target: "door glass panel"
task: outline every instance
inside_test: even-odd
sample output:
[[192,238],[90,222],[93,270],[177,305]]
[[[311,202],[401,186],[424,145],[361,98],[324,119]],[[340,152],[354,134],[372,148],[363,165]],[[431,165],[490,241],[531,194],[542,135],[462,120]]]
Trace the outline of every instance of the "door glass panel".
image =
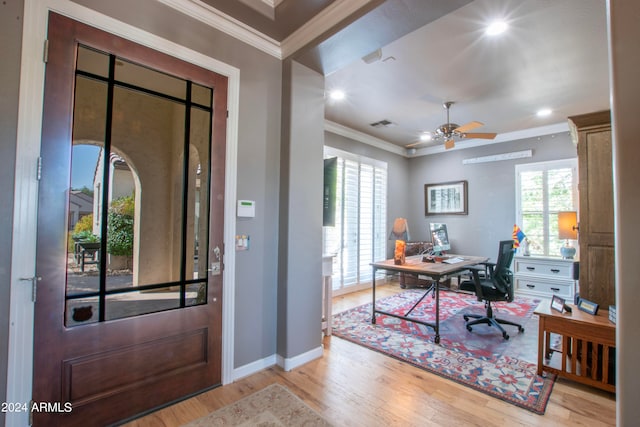
[[196,104],[203,105],[201,106],[211,107],[212,99],[212,89],[196,84],[192,84],[192,101]]
[[167,287],[144,291],[137,291],[111,295],[106,296],[106,320],[111,320],[167,310],[178,308],[180,307],[180,287]]
[[100,224],[100,197],[95,197],[101,193],[100,181],[103,173],[102,158],[104,151],[104,139],[107,85],[103,82],[82,76],[77,76],[74,115],[78,120],[74,121],[73,134],[74,139],[71,156],[71,181],[69,192],[67,255],[67,294],[71,296],[83,294],[94,293],[99,290],[102,234]]
[[186,285],[186,304],[187,306],[203,304],[206,302],[207,288],[207,282],[203,281],[203,282],[194,283]]
[[183,100],[186,98],[186,81],[148,68],[119,58],[116,62],[115,75],[115,79],[119,82],[127,84],[154,92]]
[[192,108],[189,159],[189,178],[187,222],[187,279],[201,279],[207,277],[207,251],[200,249],[208,247],[209,177],[210,169],[209,165],[210,151],[209,145],[211,124],[210,113],[196,108]]
[[68,299],[66,302],[66,314],[65,323],[67,327],[98,322],[99,316],[99,306],[100,304],[99,297],[92,297],[73,299]]
[[[107,270],[111,273],[107,277],[108,287],[118,286],[114,282],[121,282],[122,286],[139,286],[180,281],[182,230],[182,203],[183,191],[185,106],[175,101],[126,88],[115,87],[111,148],[112,157],[107,236]],[[131,271],[131,282],[125,283],[118,272],[127,270]],[[139,196],[135,187],[136,175],[139,181]],[[134,219],[137,213],[138,221]]]
[[101,52],[82,46],[80,46],[78,50],[77,64],[76,66],[78,71],[83,71],[100,77],[107,78],[109,74],[109,56]]
[[[208,254],[212,90],[91,49],[80,47],[78,53],[78,71],[76,81],[69,203],[69,240],[67,252],[66,326],[72,326],[133,316],[206,303],[208,276]],[[187,91],[199,100],[193,104]]]

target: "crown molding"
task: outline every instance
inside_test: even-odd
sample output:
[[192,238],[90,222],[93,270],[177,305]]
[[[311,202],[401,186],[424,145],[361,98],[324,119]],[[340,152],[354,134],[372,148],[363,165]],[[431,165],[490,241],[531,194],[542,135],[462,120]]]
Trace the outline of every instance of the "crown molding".
[[383,140],[364,133],[345,126],[325,119],[325,123],[324,130],[330,132],[380,149],[402,156],[407,156],[405,148],[396,145]]
[[268,5],[273,8],[275,8],[284,0],[261,0],[262,2],[267,4]]
[[453,151],[493,144],[512,141],[566,132],[569,132],[569,126],[567,122],[538,127],[499,134],[494,140],[472,139],[461,141],[456,141],[456,146],[452,149],[446,151],[442,144],[434,146],[417,149],[413,154],[409,154],[409,150],[405,148],[342,125],[325,119],[325,123],[324,130],[383,150],[405,157],[410,158],[441,153],[448,151]]
[[250,45],[262,51],[279,59],[283,59],[281,46],[279,42],[269,37],[232,17],[198,0],[156,0],[186,15],[226,34]]
[[[281,43],[228,15],[199,0],[157,0],[173,9],[254,47],[279,59],[283,59],[289,56],[326,32],[336,24],[374,0],[336,0],[300,28],[290,35]],[[275,7],[280,2],[271,0],[266,3],[273,2]]]
[[326,32],[344,19],[374,0],[336,0],[311,19],[304,25],[283,40],[281,45],[282,51],[282,58],[286,58]]

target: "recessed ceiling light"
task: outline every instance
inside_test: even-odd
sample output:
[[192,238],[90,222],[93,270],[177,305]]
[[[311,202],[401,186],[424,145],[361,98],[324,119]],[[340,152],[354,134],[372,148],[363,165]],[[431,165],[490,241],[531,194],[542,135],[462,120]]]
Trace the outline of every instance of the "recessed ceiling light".
[[429,141],[432,139],[432,135],[430,133],[426,132],[420,135],[420,141],[424,142]]
[[538,117],[545,117],[551,115],[552,111],[552,110],[548,108],[544,108],[542,109],[541,109],[536,113]]
[[344,91],[340,90],[332,90],[329,94],[330,99],[337,101],[342,100],[344,99],[346,95],[345,95]]
[[490,36],[498,35],[506,31],[508,27],[507,23],[503,21],[493,21],[492,23],[487,26],[486,31],[485,31],[487,35],[492,35]]

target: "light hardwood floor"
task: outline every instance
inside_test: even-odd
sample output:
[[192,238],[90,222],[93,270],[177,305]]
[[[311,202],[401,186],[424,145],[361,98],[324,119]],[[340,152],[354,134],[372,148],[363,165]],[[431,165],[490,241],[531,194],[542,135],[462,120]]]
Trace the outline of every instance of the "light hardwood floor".
[[[555,384],[544,416],[530,412],[376,352],[335,337],[324,337],[324,356],[287,373],[275,366],[222,387],[201,394],[128,423],[127,427],[170,427],[182,425],[238,400],[273,383],[281,383],[336,426],[551,426],[615,426],[615,395],[560,379]],[[370,291],[363,291],[343,296],[334,297],[334,313],[371,301]],[[377,296],[382,297],[401,291],[396,282],[376,289]]]

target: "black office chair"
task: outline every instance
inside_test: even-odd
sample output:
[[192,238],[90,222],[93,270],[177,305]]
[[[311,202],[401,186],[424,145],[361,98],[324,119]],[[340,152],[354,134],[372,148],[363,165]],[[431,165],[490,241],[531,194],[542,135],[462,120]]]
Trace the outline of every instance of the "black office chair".
[[[467,330],[472,331],[472,326],[479,324],[484,324],[493,325],[502,332],[502,336],[506,341],[510,337],[501,325],[510,325],[518,327],[518,332],[524,332],[524,328],[520,325],[510,321],[494,317],[493,310],[491,303],[497,301],[502,301],[511,302],[514,298],[514,290],[513,275],[509,268],[514,255],[513,240],[505,240],[499,242],[499,252],[496,263],[483,263],[486,273],[486,277],[480,277],[479,273],[482,269],[470,269],[474,281],[462,282],[460,288],[474,291],[479,301],[485,301],[486,315],[464,314]],[[469,318],[476,319],[470,321]]]

